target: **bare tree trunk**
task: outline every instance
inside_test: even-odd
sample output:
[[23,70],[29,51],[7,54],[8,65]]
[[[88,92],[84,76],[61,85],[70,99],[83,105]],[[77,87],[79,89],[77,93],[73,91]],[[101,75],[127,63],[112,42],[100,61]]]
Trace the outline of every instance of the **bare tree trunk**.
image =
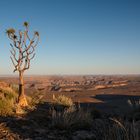
[[22,106],[20,107],[24,107],[28,106],[28,104],[25,96],[24,89],[24,84],[23,71],[19,71],[19,92],[18,101],[18,105]]

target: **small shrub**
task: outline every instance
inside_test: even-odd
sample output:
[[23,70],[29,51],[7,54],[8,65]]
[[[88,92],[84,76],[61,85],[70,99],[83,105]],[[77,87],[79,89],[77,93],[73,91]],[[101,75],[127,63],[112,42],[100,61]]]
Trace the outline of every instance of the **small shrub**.
[[0,93],[1,97],[0,102],[0,116],[8,116],[13,114],[14,113],[15,105],[17,97],[17,92],[16,94],[14,90],[9,87],[0,87]]
[[13,113],[14,109],[14,105],[12,100],[3,99],[5,100],[0,100],[0,116],[8,116],[13,115],[14,111]]
[[71,98],[67,97],[64,95],[60,95],[56,97],[57,96],[53,95],[53,100],[55,105],[60,105],[64,106],[69,107],[73,106],[74,104]]
[[129,98],[128,103],[130,106],[131,107],[134,109],[140,109],[140,99],[137,100],[133,99],[134,100],[130,99]]
[[128,103],[132,110],[129,111],[132,111],[128,114],[129,118],[129,119],[137,121],[140,120],[140,99],[137,100],[133,99],[135,100],[130,99],[132,100],[128,100]]
[[3,94],[5,98],[11,100],[11,99],[15,99],[16,100],[18,96],[16,92],[12,89],[9,87],[3,87],[5,88],[0,88],[1,94]]
[[52,126],[53,128],[62,129],[77,129],[75,130],[80,129],[89,129],[92,123],[92,119],[89,112],[86,112],[82,110],[70,112],[68,110],[64,110],[64,112],[57,112],[56,110],[52,110]]
[[140,136],[140,131],[139,126],[140,124],[137,122],[130,122],[122,120],[123,121],[118,121],[118,120],[113,118],[113,120],[111,117],[111,121],[112,121],[106,129],[105,131],[104,129],[104,136],[103,140],[139,140]]
[[125,124],[121,124],[123,123],[118,120],[114,118],[110,118],[110,120],[112,120],[114,122],[111,128],[110,129],[110,133],[111,131],[110,136],[110,137],[114,139],[114,140],[118,140],[123,139],[121,140],[125,139],[123,140],[129,140],[128,134],[125,126],[123,125]]
[[73,119],[75,119],[73,121],[74,123],[72,125],[72,129],[82,129],[87,130],[91,128],[93,121],[92,116],[91,118],[91,113],[88,111],[84,111],[81,109],[79,110],[74,112],[75,116]]
[[31,109],[35,109],[36,105],[40,103],[43,103],[42,99],[43,97],[43,95],[41,95],[38,93],[34,94],[31,98],[31,96],[26,96],[27,101],[29,106],[27,106]]
[[53,95],[53,101],[54,108],[52,110],[52,116],[51,121],[52,119],[52,125],[50,125],[54,128],[63,129],[89,129],[92,123],[92,121],[91,114],[87,111],[85,111],[80,108],[77,110],[76,111],[75,105],[72,100],[71,98],[67,97],[64,95],[60,95],[56,97],[57,96]]

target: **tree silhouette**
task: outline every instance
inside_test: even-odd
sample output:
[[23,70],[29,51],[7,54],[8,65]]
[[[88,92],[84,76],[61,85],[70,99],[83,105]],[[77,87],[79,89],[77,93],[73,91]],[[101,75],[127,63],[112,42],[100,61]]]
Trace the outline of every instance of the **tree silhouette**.
[[11,51],[10,49],[11,54],[10,58],[14,66],[14,72],[18,71],[19,75],[19,90],[18,101],[18,105],[22,106],[23,107],[28,106],[28,104],[25,96],[24,89],[24,72],[30,68],[30,64],[31,60],[35,57],[35,48],[37,47],[39,40],[39,32],[35,31],[32,38],[30,37],[29,32],[29,26],[28,22],[24,22],[24,28],[26,28],[22,31],[20,30],[16,31],[14,28],[10,28],[6,30],[8,37],[11,41],[10,45],[11,47]]

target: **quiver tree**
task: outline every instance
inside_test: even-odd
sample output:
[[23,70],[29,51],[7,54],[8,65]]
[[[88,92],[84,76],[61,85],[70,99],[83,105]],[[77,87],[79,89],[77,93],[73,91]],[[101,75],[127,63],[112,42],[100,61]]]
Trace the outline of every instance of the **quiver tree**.
[[8,37],[11,41],[10,45],[11,47],[11,51],[10,49],[11,55],[10,57],[14,67],[14,72],[18,71],[19,75],[19,90],[18,101],[17,101],[20,106],[24,107],[28,105],[25,95],[24,90],[24,78],[23,76],[24,72],[30,68],[30,64],[31,60],[35,57],[35,48],[37,47],[39,40],[39,34],[36,30],[34,33],[32,38],[30,37],[28,29],[29,29],[29,26],[27,22],[24,22],[24,28],[26,28],[22,31],[20,30],[16,31],[15,29],[11,28],[7,29],[6,34],[7,32]]

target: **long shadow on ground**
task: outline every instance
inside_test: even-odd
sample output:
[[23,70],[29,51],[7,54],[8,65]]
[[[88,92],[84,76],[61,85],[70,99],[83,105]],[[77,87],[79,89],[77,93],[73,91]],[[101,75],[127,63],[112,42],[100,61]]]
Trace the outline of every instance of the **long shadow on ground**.
[[[51,120],[51,116],[50,109],[51,107],[49,103],[45,103],[43,104],[39,104],[37,105],[35,110],[31,111],[28,112],[25,116],[7,117],[0,117],[0,123],[5,123],[7,128],[11,129],[9,130],[20,137],[14,138],[15,139],[26,139],[28,138],[38,140],[47,140],[45,139],[55,140],[57,136],[65,137],[65,138],[69,140],[70,138],[69,139],[70,132],[68,131],[64,131],[53,129],[50,126]],[[140,96],[136,96],[120,95],[106,95],[102,94],[104,95],[97,95],[90,98],[94,98],[104,101],[101,103],[80,103],[81,108],[89,109],[96,108],[100,110],[109,114],[111,113],[118,114],[125,113],[131,110],[127,100],[136,101],[140,100]]]
[[[93,107],[98,109],[103,112],[110,115],[124,115],[130,112],[131,110],[132,112],[133,107],[135,107],[139,104],[140,100],[140,96],[123,95],[119,95],[103,94],[99,94],[101,95],[91,96],[91,98],[92,98],[100,100],[100,102],[96,103],[80,103],[81,107],[88,108],[93,108]],[[132,107],[131,105],[132,103]]]
[[42,139],[47,138],[47,132],[49,128],[48,124],[49,124],[50,119],[49,110],[49,104],[47,103],[43,104],[39,104],[37,105],[35,110],[28,112],[25,116],[7,117],[0,117],[0,122],[4,123],[7,125],[5,126],[11,129],[9,130],[16,134],[20,136],[19,138],[13,138],[16,139],[24,139],[28,138],[37,139]]

